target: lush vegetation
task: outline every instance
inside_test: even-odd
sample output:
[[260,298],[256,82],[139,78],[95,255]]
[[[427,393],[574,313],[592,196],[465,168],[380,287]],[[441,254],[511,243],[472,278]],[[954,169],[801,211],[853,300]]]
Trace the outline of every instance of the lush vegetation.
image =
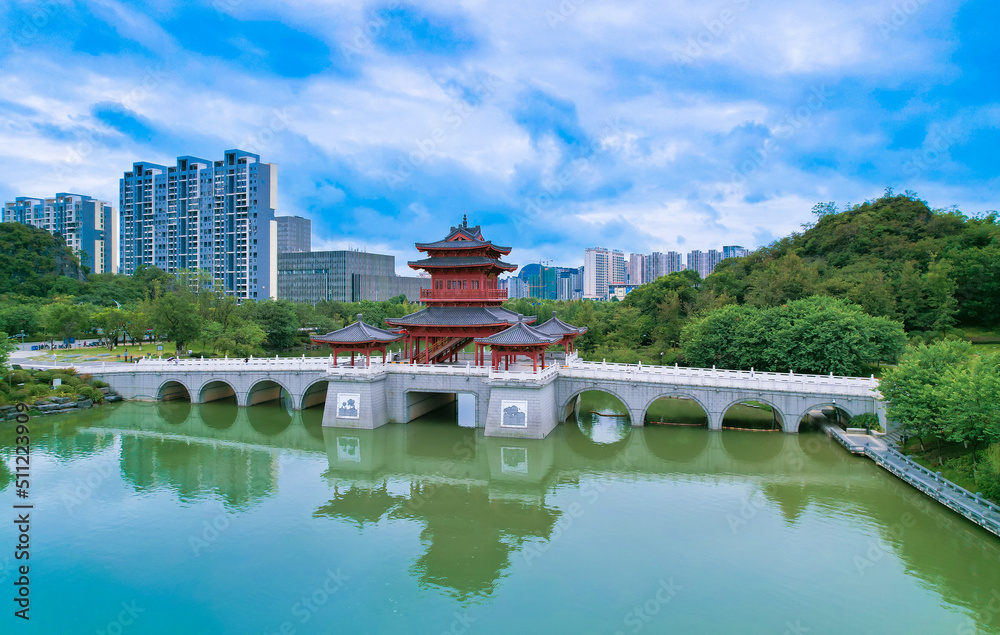
[[1000,501],[1000,354],[972,354],[969,342],[950,340],[928,346],[921,344],[909,349],[896,367],[887,371],[881,382],[880,390],[887,400],[889,418],[902,424],[902,433],[915,441],[915,449],[936,465],[946,465],[973,482],[985,494]]
[[[73,369],[60,369],[58,370],[9,370],[3,373],[0,383],[0,405],[11,405],[19,403],[33,404],[37,401],[53,397],[66,397],[77,401],[88,398],[95,403],[101,403],[105,397],[100,388],[108,387],[106,383],[99,380],[94,380],[89,374],[77,375]],[[53,387],[53,379],[61,379],[61,385]]]
[[[561,302],[526,299],[508,301],[508,308],[545,321],[555,310],[563,320],[590,328],[576,343],[583,356],[610,361],[724,366],[782,371],[860,373],[881,362],[893,363],[901,351],[900,322],[912,341],[934,342],[961,327],[987,336],[1000,325],[1000,226],[994,213],[971,219],[954,211],[933,210],[912,194],[886,196],[838,211],[833,204],[817,205],[814,225],[743,258],[726,260],[704,281],[693,270],[673,274],[637,288],[620,303]],[[285,301],[237,302],[216,290],[212,281],[193,271],[175,277],[155,268],[142,268],[132,276],[80,275],[62,241],[38,230],[4,223],[0,228],[0,247],[10,254],[0,285],[0,330],[56,341],[103,332],[109,345],[140,342],[154,333],[175,343],[177,350],[199,349],[210,354],[240,356],[286,350],[305,342],[304,329],[326,332],[344,326],[362,312],[366,321],[380,325],[385,317],[404,315],[419,308],[401,298],[383,302],[298,304]]]

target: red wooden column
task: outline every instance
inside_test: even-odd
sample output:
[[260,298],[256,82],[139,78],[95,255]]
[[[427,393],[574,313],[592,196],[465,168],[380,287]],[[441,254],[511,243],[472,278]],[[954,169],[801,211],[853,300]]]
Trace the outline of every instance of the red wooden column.
[[334,364],[333,364],[336,368],[337,364],[338,350],[336,347],[332,347],[333,353]]

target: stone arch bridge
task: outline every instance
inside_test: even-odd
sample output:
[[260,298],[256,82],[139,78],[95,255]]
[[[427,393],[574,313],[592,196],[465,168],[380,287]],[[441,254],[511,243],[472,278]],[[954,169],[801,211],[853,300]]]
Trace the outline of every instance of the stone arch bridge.
[[91,374],[106,381],[126,398],[153,400],[187,399],[196,404],[234,396],[238,405],[248,407],[288,395],[294,410],[324,405],[323,426],[370,429],[392,422],[406,423],[465,394],[474,396],[476,426],[485,428],[486,436],[543,438],[571,414],[582,392],[597,390],[616,396],[628,409],[632,425],[643,426],[648,409],[658,398],[671,397],[690,399],[704,409],[710,429],[721,429],[725,413],[735,404],[752,400],[770,405],[785,432],[794,433],[807,412],[821,406],[834,406],[851,416],[874,412],[884,424],[884,410],[875,378],[862,378],[584,362],[571,355],[564,364],[536,372],[496,371],[483,367],[452,365],[375,364],[367,367],[333,366],[329,359],[186,360],[178,362],[143,361],[137,364],[105,364]]

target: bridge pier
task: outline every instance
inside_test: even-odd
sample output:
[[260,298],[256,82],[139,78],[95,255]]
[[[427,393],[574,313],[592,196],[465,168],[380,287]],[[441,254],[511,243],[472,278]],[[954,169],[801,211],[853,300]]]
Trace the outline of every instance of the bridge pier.
[[330,379],[327,389],[326,403],[322,425],[328,427],[367,429],[377,428],[389,422],[389,417],[386,396],[386,375],[356,377],[346,380]]

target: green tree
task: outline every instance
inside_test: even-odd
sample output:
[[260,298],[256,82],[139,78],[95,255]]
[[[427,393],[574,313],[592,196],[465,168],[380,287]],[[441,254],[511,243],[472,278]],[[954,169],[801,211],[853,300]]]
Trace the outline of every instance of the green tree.
[[971,351],[971,346],[967,341],[940,341],[931,346],[921,345],[909,348],[895,368],[887,369],[881,380],[879,389],[887,403],[887,416],[901,425],[904,436],[917,438],[923,451],[925,441],[933,436],[945,436],[947,426],[951,420],[948,413],[949,405],[941,387],[952,369],[965,363]]
[[125,312],[113,307],[106,307],[97,311],[93,316],[93,324],[102,330],[104,336],[109,350],[113,349],[118,344],[118,340],[122,337],[126,331],[127,323],[127,316]]
[[149,329],[153,328],[153,309],[151,304],[145,302],[124,312],[125,325],[125,329],[133,344],[137,343],[141,345]]
[[0,331],[0,371],[6,371],[8,368],[9,354],[16,349],[6,332]]
[[289,348],[295,344],[298,335],[299,323],[293,304],[287,301],[264,300],[266,301],[251,304],[249,311],[250,318],[260,326],[266,334],[266,345],[269,350],[276,350]]
[[67,302],[57,302],[46,306],[42,318],[45,329],[53,343],[56,337],[64,341],[72,338],[89,329],[91,314],[88,305],[78,305]]
[[181,292],[163,294],[154,304],[155,311],[153,321],[156,331],[175,343],[178,354],[183,351],[187,342],[194,341],[198,336],[203,325],[203,320],[199,314],[191,293]]
[[945,374],[936,393],[945,404],[941,420],[942,432],[949,441],[961,443],[972,450],[972,457],[974,466],[979,448],[984,444],[1000,441],[1000,355],[981,356],[977,355],[951,367]]

